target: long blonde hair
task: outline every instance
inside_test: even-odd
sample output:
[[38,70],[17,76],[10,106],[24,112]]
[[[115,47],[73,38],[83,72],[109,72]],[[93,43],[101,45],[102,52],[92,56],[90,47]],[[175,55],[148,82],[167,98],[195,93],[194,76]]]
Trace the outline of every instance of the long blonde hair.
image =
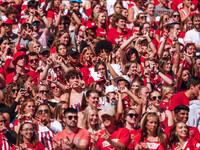
[[91,106],[87,106],[84,111],[83,122],[82,120],[83,126],[84,128],[90,131],[94,132],[94,130],[96,131],[100,130],[100,120],[98,117],[98,121],[96,125],[95,124],[95,129],[93,129],[91,128],[90,123],[88,120],[89,116],[93,110],[97,112],[98,114],[98,110],[95,108]]

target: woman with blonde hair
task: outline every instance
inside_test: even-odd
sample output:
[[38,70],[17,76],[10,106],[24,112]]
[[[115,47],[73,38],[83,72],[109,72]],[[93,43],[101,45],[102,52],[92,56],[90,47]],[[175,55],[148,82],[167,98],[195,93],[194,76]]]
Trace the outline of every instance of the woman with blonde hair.
[[107,37],[108,26],[107,17],[106,13],[104,12],[101,12],[97,13],[97,14],[95,18],[94,17],[94,22],[95,22],[98,28],[97,27],[96,33],[96,37],[102,36]]
[[168,33],[168,31],[166,27],[164,27],[164,24],[168,22],[169,18],[169,15],[168,14],[165,14],[161,15],[159,23],[158,28],[155,32],[155,38],[159,43],[162,36],[163,38],[163,34],[166,32]]
[[82,56],[81,61],[82,65],[83,65],[89,68],[92,67],[93,67],[92,62],[92,58],[94,57],[95,53],[90,47],[85,47],[82,52]]
[[169,85],[164,85],[163,87],[162,85],[161,91],[162,101],[160,105],[161,109],[168,110],[170,109],[171,103],[171,99],[173,96],[175,92],[175,90],[173,86]]
[[87,129],[90,133],[94,134],[100,131],[101,130],[100,125],[100,120],[98,116],[98,110],[95,108],[91,106],[87,106],[84,111],[84,114],[82,122],[83,128]]

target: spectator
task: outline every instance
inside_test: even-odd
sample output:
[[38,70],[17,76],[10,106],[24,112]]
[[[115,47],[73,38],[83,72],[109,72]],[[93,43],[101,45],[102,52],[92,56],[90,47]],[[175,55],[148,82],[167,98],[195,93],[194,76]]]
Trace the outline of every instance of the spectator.
[[185,43],[195,43],[195,45],[198,51],[200,47],[199,45],[200,37],[199,38],[200,26],[200,16],[199,14],[195,14],[194,16],[193,14],[192,21],[194,25],[194,28],[191,30],[187,31],[184,39]]
[[[61,132],[55,135],[54,140],[54,148],[62,148],[75,149],[73,148],[82,149],[88,149],[90,137],[89,132],[85,129],[81,129],[77,127],[77,122],[78,118],[76,109],[71,108],[67,108],[64,112],[64,120],[66,124],[66,125],[65,129]],[[60,139],[62,138],[63,140]]]
[[22,124],[19,129],[19,133],[17,138],[17,142],[16,146],[13,146],[12,150],[15,150],[19,148],[24,149],[29,148],[40,149],[44,149],[44,148],[43,144],[37,141],[37,137],[36,132],[32,123],[28,122],[26,122]]
[[[129,134],[129,132],[127,128],[116,128],[115,125],[115,112],[113,108],[109,107],[102,109],[101,116],[102,121],[104,125],[105,129],[101,131],[100,132],[97,139],[97,137],[94,137],[94,144],[92,148],[93,149],[102,149],[109,148],[124,149],[128,144],[130,139]],[[117,141],[111,140],[113,139],[117,139]],[[98,142],[97,140],[98,138]],[[107,144],[104,144],[105,143]]]

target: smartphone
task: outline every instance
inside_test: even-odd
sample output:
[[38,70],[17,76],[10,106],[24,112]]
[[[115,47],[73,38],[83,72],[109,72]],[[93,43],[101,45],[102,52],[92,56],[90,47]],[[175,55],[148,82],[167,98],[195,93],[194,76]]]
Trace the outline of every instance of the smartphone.
[[25,86],[24,85],[20,85],[21,92],[22,91],[26,91]]

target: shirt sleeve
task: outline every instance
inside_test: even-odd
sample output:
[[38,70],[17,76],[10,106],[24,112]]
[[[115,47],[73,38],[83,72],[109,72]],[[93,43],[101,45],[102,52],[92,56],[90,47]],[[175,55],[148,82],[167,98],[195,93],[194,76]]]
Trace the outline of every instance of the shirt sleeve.
[[179,105],[179,98],[178,94],[176,94],[172,97],[171,101],[171,105],[170,110],[173,111],[174,111],[174,108]]

